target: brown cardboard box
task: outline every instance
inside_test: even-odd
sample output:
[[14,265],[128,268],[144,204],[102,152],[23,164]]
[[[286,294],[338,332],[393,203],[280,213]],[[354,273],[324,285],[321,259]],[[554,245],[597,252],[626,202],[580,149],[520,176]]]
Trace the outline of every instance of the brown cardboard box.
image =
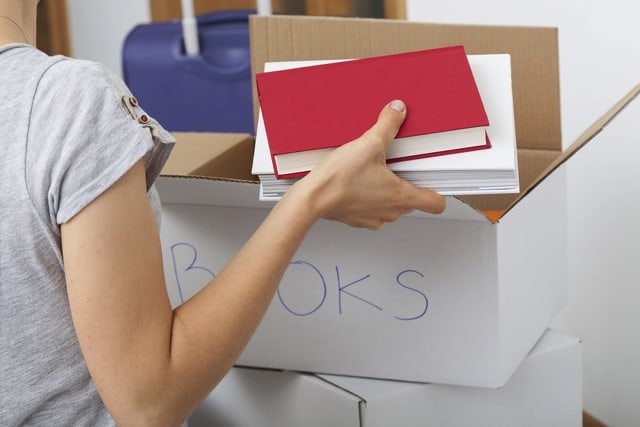
[[583,412],[583,427],[606,427],[608,426],[590,414],[586,412]]

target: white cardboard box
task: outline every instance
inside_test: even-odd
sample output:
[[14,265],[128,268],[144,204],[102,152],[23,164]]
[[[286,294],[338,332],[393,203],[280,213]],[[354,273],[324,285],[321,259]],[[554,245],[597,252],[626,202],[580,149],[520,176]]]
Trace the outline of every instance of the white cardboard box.
[[[321,221],[315,225],[296,254],[265,317],[237,363],[242,365],[368,377],[492,387],[502,386],[537,341],[567,299],[565,174],[558,170],[542,183],[540,188],[516,205],[497,225],[455,198],[449,198],[446,212],[440,218],[404,217],[376,232],[351,228],[335,222]],[[248,207],[258,205],[258,185],[217,181],[162,178],[157,185],[163,201],[162,238],[167,283],[174,305],[194,294],[228,262],[268,213],[268,209]],[[178,202],[192,193],[188,202]]]
[[283,371],[273,371],[236,367],[205,400],[189,419],[189,426],[244,427],[331,426],[352,427],[426,427],[430,426],[447,427],[481,426],[504,427],[548,426],[577,427],[582,425],[582,354],[579,339],[548,330],[504,387],[495,389],[389,381],[336,376],[321,376]]
[[[266,315],[238,363],[250,366],[389,379],[489,387],[503,386],[551,322],[567,299],[567,212],[564,162],[633,100],[640,89],[639,85],[581,136],[565,153],[561,152],[557,82],[557,34],[554,29],[441,25],[370,20],[273,16],[252,18],[252,43],[258,39],[253,65],[272,60],[301,60],[310,56],[349,57],[395,50],[463,42],[471,55],[495,50],[511,53],[522,194],[515,198],[448,198],[446,212],[440,216],[416,215],[402,218],[378,232],[354,229],[325,220],[316,224],[295,256]],[[157,186],[164,204],[162,238],[167,285],[174,305],[188,298],[212,278],[249,237],[273,205],[259,202],[257,182],[235,182],[198,176],[177,167],[165,171]],[[355,40],[345,52],[334,52],[345,45],[329,43],[336,33],[346,40]],[[502,211],[497,221],[484,216],[489,209]],[[247,135],[238,135],[238,145],[247,145]],[[246,169],[251,168],[251,158],[246,158]],[[210,135],[212,142],[219,140],[219,135]]]

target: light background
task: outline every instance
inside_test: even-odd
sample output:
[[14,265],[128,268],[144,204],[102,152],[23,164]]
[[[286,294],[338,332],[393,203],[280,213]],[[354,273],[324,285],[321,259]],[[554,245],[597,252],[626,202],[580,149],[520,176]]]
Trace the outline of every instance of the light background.
[[[596,142],[573,157],[568,164],[569,258],[569,302],[554,323],[554,327],[583,339],[584,361],[584,408],[610,426],[640,426],[640,406],[636,397],[640,384],[640,370],[636,367],[640,356],[640,169],[637,165],[640,158],[640,135],[631,131],[607,147]],[[483,24],[547,26],[558,27],[559,35],[563,144],[565,148],[593,122],[640,81],[640,56],[637,45],[640,41],[640,27],[637,22],[640,3],[626,0],[541,0],[530,2],[511,0],[459,1],[407,0],[408,19],[418,21]]]

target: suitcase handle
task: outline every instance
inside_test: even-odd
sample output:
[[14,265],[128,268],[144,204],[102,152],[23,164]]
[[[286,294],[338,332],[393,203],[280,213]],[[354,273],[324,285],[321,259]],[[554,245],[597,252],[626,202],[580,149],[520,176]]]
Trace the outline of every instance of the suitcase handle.
[[[183,44],[184,35],[175,41],[179,44],[175,47],[177,55],[176,58],[185,68],[189,68],[194,73],[199,74],[208,79],[213,78],[234,80],[239,78],[239,76],[250,72],[251,68],[251,61],[249,59],[240,63],[229,65],[219,65],[210,61],[200,52],[190,55],[187,52],[183,53],[179,46]],[[197,17],[197,25],[204,25],[232,23],[248,24],[249,15],[255,14],[254,10],[225,10],[202,15]],[[185,44],[186,51],[186,40],[184,40]]]
[[[182,16],[182,25],[185,48],[187,55],[194,56],[198,54],[200,50],[198,36],[198,30],[197,25],[198,21],[195,16],[194,9],[193,0],[181,0]],[[256,0],[257,13],[261,15],[269,15],[272,13],[271,0]]]
[[195,17],[194,10],[193,0],[181,0],[182,16],[182,26],[185,49],[188,56],[197,56],[200,50],[199,46],[197,24]]

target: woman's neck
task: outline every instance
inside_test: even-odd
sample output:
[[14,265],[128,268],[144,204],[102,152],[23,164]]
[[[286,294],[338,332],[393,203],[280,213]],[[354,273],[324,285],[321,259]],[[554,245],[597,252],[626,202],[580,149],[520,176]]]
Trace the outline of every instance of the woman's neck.
[[22,28],[13,18],[4,15],[0,15],[0,36],[0,44],[3,44],[13,42],[21,42],[29,44],[32,44]]
[[0,44],[4,44],[14,42],[31,44],[35,45],[36,39],[36,18],[37,0],[0,0]]

